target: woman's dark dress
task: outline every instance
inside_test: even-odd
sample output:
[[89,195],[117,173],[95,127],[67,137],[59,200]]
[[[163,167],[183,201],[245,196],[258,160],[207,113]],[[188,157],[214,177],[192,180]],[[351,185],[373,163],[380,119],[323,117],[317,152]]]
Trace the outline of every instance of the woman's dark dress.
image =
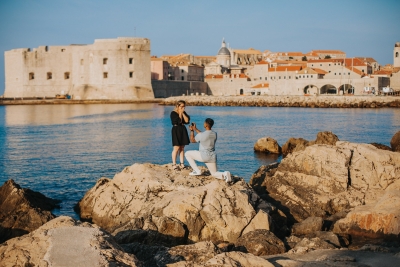
[[188,117],[189,121],[185,123],[183,119],[181,120],[178,113],[174,111],[172,111],[170,116],[173,127],[171,131],[172,137],[172,142],[173,146],[181,146],[188,145],[190,142],[187,130],[185,124],[189,124],[190,120],[190,116],[185,112],[183,113]]

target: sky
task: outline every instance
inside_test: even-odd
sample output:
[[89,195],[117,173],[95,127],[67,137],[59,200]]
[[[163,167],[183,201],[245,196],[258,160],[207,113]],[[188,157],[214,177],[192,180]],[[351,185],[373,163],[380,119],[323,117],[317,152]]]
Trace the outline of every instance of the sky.
[[273,52],[307,52],[318,49],[342,50],[350,57],[358,56],[372,57],[382,65],[393,64],[393,54],[394,44],[400,41],[400,0],[301,0],[159,0],[0,0],[0,96],[4,93],[5,84],[4,73],[4,52],[16,48],[33,48],[46,45],[92,44],[95,39],[102,39],[122,37],[142,37],[149,38],[151,42],[151,55],[159,56],[186,53],[201,56],[216,56],[224,37],[232,49],[244,49],[253,48],[262,51],[269,50]]

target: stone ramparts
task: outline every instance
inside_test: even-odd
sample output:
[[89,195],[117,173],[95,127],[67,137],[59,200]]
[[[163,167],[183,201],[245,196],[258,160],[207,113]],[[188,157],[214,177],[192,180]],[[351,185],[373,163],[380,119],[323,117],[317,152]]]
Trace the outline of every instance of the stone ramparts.
[[167,98],[159,104],[164,105],[174,105],[178,100],[182,100],[186,101],[187,105],[194,106],[249,106],[272,107],[299,107],[322,108],[376,108],[391,107],[395,108],[400,107],[400,97],[396,96],[183,96],[179,97],[173,97]]

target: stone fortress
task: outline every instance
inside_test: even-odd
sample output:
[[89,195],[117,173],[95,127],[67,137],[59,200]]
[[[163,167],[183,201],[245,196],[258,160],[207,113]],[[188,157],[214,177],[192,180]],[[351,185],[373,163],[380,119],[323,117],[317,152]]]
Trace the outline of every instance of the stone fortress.
[[196,95],[203,94],[220,96],[253,95],[374,95],[386,88],[400,90],[400,41],[394,45],[393,65],[381,66],[372,58],[360,57],[346,58],[346,53],[338,50],[314,50],[305,54],[301,52],[272,52],[267,50],[263,52],[253,49],[231,49],[224,39],[216,56],[194,56],[189,54],[165,55],[158,58],[150,55],[150,40],[145,38],[118,38],[116,39],[100,39],[89,45],[43,46],[33,50],[27,49],[15,49],[5,52],[5,70],[6,86],[3,98],[53,98],[57,95],[66,96],[74,99],[125,100],[148,99],[184,95]]
[[116,39],[100,39],[89,45],[49,46],[41,46],[36,49],[15,49],[5,52],[5,98],[20,97],[26,98],[43,97],[54,98],[57,94],[71,96],[75,99],[124,99],[128,100],[154,98],[151,82],[150,69],[150,40],[145,38],[118,38]]

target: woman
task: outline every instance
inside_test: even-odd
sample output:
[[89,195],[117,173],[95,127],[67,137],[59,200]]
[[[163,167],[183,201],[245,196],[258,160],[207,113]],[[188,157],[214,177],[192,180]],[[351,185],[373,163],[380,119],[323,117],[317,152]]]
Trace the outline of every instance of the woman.
[[[184,146],[189,144],[190,142],[187,130],[185,124],[189,124],[190,120],[190,117],[185,111],[186,102],[180,99],[175,106],[174,110],[170,113],[171,122],[173,126],[171,133],[172,133],[172,142],[173,146],[172,157],[173,169],[177,171],[179,168],[184,168]],[[180,164],[179,167],[176,163],[176,158],[179,153],[180,160]]]

